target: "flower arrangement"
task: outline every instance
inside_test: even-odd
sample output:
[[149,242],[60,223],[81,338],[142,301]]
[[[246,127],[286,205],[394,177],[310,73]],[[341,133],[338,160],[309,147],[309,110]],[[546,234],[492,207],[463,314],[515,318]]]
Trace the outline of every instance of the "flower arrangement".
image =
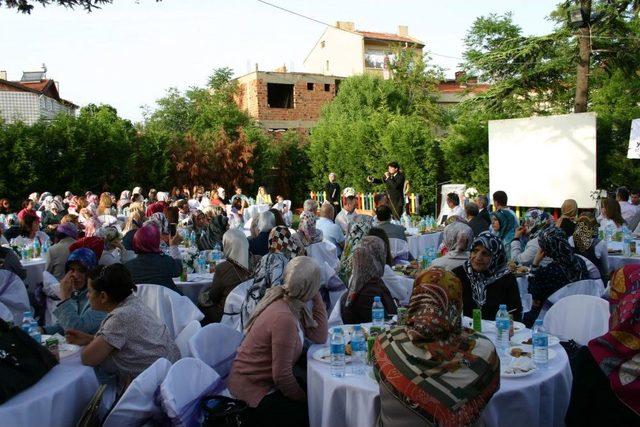
[[590,199],[594,201],[598,201],[602,199],[607,197],[607,191],[603,189],[598,189],[590,191],[589,195]]
[[470,187],[466,189],[464,195],[466,200],[467,199],[472,199],[476,198],[479,194],[478,190],[477,189],[473,187]]
[[195,271],[195,267],[197,263],[197,259],[199,254],[196,247],[188,247],[186,248],[180,248],[181,256],[183,267],[185,267],[188,273],[192,273]]

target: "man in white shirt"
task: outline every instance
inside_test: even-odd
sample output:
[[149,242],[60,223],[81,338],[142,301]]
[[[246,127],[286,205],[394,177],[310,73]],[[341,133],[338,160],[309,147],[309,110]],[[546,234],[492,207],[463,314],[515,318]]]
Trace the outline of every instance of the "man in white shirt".
[[637,226],[640,219],[640,208],[628,202],[630,196],[629,191],[626,187],[621,187],[617,189],[616,195],[616,199],[620,206],[621,214],[627,225],[630,230],[634,230]]
[[316,222],[316,229],[322,230],[323,240],[331,243],[336,246],[338,259],[341,256],[344,244],[345,237],[340,227],[332,221],[334,214],[333,206],[329,202],[324,202],[320,208],[319,216]]
[[460,199],[457,193],[452,192],[447,194],[446,199],[447,206],[451,209],[450,217],[457,216],[462,219],[466,219],[466,213],[464,209],[460,205]]
[[357,199],[355,195],[351,195],[346,197],[346,202],[342,209],[338,214],[335,219],[335,224],[339,225],[345,235],[346,235],[348,230],[348,226],[350,222],[354,216],[357,203]]

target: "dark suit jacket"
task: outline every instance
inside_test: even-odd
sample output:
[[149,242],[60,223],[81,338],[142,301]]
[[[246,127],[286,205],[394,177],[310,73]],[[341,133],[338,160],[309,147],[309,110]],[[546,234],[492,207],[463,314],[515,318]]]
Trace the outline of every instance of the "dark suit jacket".
[[384,177],[382,180],[374,178],[373,183],[378,184],[385,182],[386,188],[392,207],[393,217],[399,218],[403,214],[405,177],[402,172],[397,172],[395,175],[388,178]]
[[478,217],[482,218],[489,224],[491,224],[491,217],[489,212],[487,208],[483,208],[485,209],[480,210]]
[[488,230],[490,225],[484,218],[480,216],[476,216],[468,222],[469,227],[473,230],[474,237],[483,232]]
[[332,204],[339,204],[340,198],[340,194],[341,190],[340,185],[336,182],[332,183],[328,181],[325,186],[326,195],[327,197],[327,201]]

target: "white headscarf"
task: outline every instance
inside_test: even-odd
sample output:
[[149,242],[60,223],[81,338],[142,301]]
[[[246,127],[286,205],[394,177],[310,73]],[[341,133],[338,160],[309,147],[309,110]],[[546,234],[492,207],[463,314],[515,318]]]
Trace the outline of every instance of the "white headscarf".
[[249,252],[249,245],[248,240],[243,231],[239,229],[230,229],[223,234],[222,242],[224,255],[226,259],[231,259],[246,269],[249,270],[249,262],[248,258]]
[[275,218],[273,213],[268,211],[260,213],[257,224],[259,232],[268,232],[275,227]]

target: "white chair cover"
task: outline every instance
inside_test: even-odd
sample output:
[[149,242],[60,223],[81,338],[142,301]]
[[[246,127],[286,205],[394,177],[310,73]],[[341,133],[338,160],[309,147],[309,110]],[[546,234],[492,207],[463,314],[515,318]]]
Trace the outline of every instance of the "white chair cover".
[[385,265],[382,279],[385,285],[393,297],[399,301],[401,305],[408,305],[411,295],[413,287],[413,280],[409,278],[406,278],[395,273],[389,265]]
[[607,301],[599,297],[588,295],[572,295],[561,299],[551,307],[544,318],[544,326],[549,333],[557,336],[562,339],[572,339],[581,345],[585,345],[592,339],[602,335],[608,331],[609,314],[609,305]]
[[[340,304],[336,303],[330,313],[328,321],[328,326],[331,327],[336,326],[344,324],[343,323],[341,316]],[[339,302],[340,298],[347,290],[346,289],[342,292],[341,292],[338,298]]]
[[136,377],[128,387],[120,399],[104,421],[103,427],[129,427],[140,426],[149,421],[161,421],[164,417],[164,413],[155,398],[155,392],[166,377],[171,367],[171,362],[164,358],[160,358]]
[[118,218],[116,216],[110,215],[101,215],[97,217],[100,222],[103,227],[114,225],[118,222]]
[[200,321],[204,318],[203,314],[197,307],[188,297],[180,295],[174,291],[163,286],[150,284],[141,284],[137,286],[137,295],[144,301],[147,306],[151,308],[161,321],[166,324],[174,339],[188,323],[194,320]]
[[9,309],[7,306],[0,302],[0,319],[1,319],[7,322],[14,322],[14,318],[13,314]]
[[45,324],[50,325],[54,324],[58,321],[53,314],[54,311],[60,301],[60,285],[58,280],[50,273],[44,270],[43,275],[43,292],[46,296]]
[[537,318],[543,320],[546,314],[555,303],[563,298],[573,295],[588,295],[600,297],[605,293],[605,286],[601,279],[587,279],[580,281],[571,283],[563,287],[550,296],[548,298],[544,303],[542,308]]
[[407,241],[401,239],[395,238],[389,238],[390,249],[392,256],[395,260],[409,260],[409,245]]
[[224,312],[220,323],[244,334],[241,320],[242,306],[246,299],[247,294],[253,283],[253,279],[250,279],[237,286],[230,292],[225,301]]
[[189,340],[188,344],[190,351],[194,358],[201,360],[216,371],[224,381],[230,373],[232,363],[236,356],[237,349],[244,338],[243,334],[234,329],[218,323],[206,325],[200,330]]
[[217,373],[203,362],[194,358],[183,358],[174,364],[170,369],[166,377],[160,385],[161,406],[171,421],[172,426],[183,427],[199,426],[198,420],[200,413],[200,401],[203,396],[220,394],[225,389],[223,381]]
[[336,273],[338,270],[340,261],[337,256],[337,250],[334,244],[330,242],[322,241],[324,242],[315,243],[310,245],[306,247],[306,251],[307,255],[317,261],[319,265],[323,265],[323,262],[326,262]]
[[7,270],[0,270],[0,303],[3,303],[13,315],[13,323],[16,325],[20,325],[25,311],[31,311],[27,290],[22,280],[15,274]]
[[184,328],[178,335],[175,340],[176,344],[180,351],[182,357],[190,357],[192,356],[191,352],[189,348],[189,341],[196,333],[202,329],[200,322],[196,320],[194,320],[187,324]]

